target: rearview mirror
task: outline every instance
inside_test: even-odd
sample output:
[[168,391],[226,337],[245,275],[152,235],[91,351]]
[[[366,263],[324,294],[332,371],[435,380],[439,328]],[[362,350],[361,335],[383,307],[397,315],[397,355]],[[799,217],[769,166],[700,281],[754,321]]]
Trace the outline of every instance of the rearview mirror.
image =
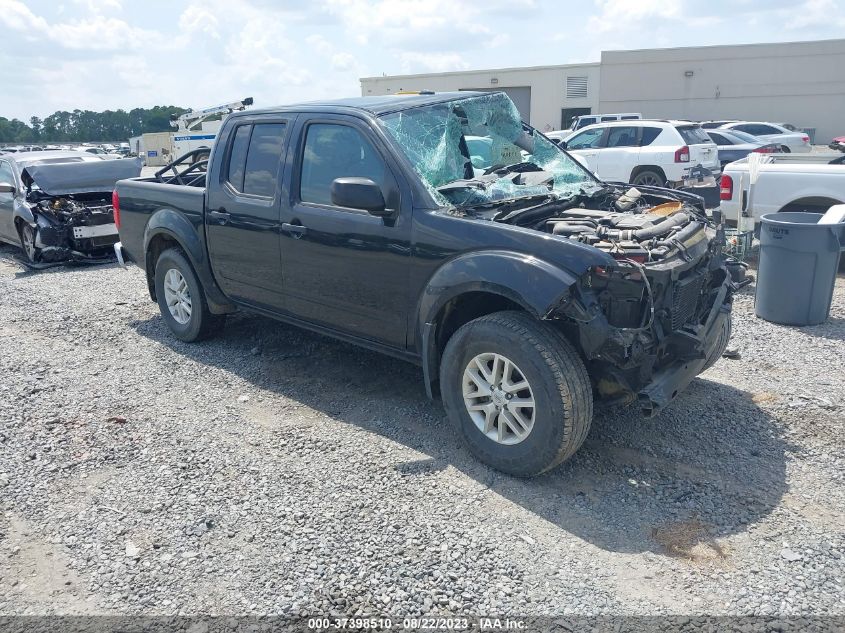
[[9,193],[13,194],[16,193],[16,188],[14,185],[7,182],[2,182],[0,185],[0,193]]
[[357,177],[344,177],[333,180],[330,189],[332,204],[338,206],[365,210],[373,215],[383,217],[391,214],[393,212],[386,209],[386,204],[380,187],[372,179]]

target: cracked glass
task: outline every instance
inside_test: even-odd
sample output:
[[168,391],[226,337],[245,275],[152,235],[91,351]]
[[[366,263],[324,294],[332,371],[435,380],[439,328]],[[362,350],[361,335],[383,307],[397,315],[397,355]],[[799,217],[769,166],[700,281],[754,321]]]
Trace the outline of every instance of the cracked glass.
[[597,186],[597,181],[583,167],[547,139],[522,122],[517,108],[505,93],[489,93],[410,109],[384,115],[381,120],[391,136],[395,139],[437,202],[446,206],[465,206],[500,200],[547,194],[569,197],[582,189]]

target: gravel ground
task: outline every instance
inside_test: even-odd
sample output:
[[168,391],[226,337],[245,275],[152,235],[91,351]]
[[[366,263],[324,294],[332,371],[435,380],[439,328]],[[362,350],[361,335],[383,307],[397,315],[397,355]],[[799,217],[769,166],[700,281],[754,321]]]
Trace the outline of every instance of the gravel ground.
[[439,405],[426,400],[418,368],[256,316],[234,315],[220,338],[200,344],[183,344],[171,336],[148,297],[141,270],[104,266],[27,272],[13,258],[13,248],[0,247],[0,614],[495,614],[499,615],[646,614],[845,614],[845,469],[843,465],[845,393],[845,279],[839,279],[830,320],[822,326],[789,329],[754,318],[752,289],[736,299],[735,338],[742,359],[719,361],[656,419],[644,420],[632,409],[599,411],[586,445],[572,461],[550,474],[528,481],[503,476],[474,461],[460,446]]

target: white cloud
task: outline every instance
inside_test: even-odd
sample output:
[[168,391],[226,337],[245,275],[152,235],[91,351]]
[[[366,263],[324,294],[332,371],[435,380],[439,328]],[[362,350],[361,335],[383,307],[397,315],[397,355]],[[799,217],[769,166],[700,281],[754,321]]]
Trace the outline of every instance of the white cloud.
[[345,52],[339,52],[341,53],[336,53],[331,56],[331,64],[334,69],[341,71],[348,71],[357,68],[357,63],[355,58],[352,54]]
[[199,5],[191,5],[179,16],[178,26],[183,33],[190,35],[197,33],[210,36],[216,39],[220,39],[220,34],[218,30],[219,22],[217,17],[211,12]]
[[43,17],[37,16],[21,2],[14,0],[0,0],[0,20],[8,27],[19,32],[27,39],[32,40],[46,38],[65,48],[79,50],[119,50],[127,48],[139,48],[161,39],[158,33],[133,27],[123,20],[99,15],[63,22],[48,23]]
[[682,14],[682,0],[594,0],[599,10],[599,15],[590,17],[587,25],[589,30],[600,33],[617,30],[622,30],[639,25],[643,20],[656,18],[667,19],[679,18]]
[[100,14],[110,10],[116,10],[118,11],[122,9],[122,5],[121,0],[73,0],[77,4],[87,7],[88,11],[93,14]]
[[468,69],[470,66],[465,56],[455,53],[423,53],[409,52],[400,54],[401,65],[404,73],[416,72],[420,69],[433,72],[444,72]]

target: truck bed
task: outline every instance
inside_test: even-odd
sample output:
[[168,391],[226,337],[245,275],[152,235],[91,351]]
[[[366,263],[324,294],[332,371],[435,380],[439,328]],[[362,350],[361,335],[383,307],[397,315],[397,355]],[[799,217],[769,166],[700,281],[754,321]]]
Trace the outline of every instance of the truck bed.
[[201,187],[160,182],[155,178],[138,178],[118,181],[114,187],[120,201],[120,220],[123,248],[131,259],[143,265],[144,259],[144,239],[149,219],[155,212],[164,211],[164,216],[183,225],[186,221],[191,224],[199,239],[203,237],[203,217],[206,193],[205,187]]

